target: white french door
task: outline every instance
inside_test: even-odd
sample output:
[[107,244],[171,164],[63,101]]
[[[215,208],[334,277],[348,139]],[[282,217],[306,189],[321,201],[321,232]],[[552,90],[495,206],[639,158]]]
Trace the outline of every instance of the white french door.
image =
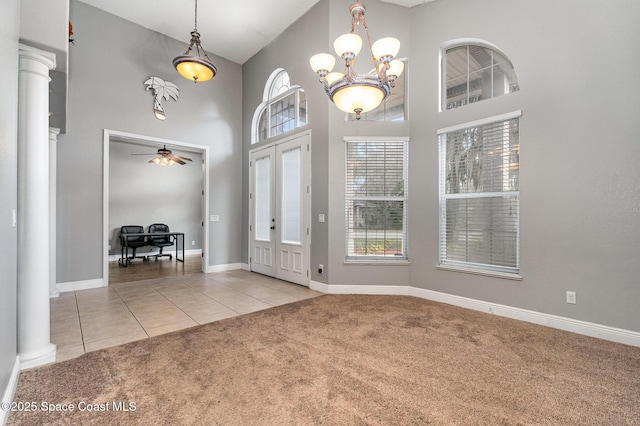
[[252,271],[307,286],[309,282],[309,213],[310,205],[309,182],[310,157],[309,152],[309,133],[304,133],[273,146],[251,152],[250,157],[251,186],[250,191],[250,267]]

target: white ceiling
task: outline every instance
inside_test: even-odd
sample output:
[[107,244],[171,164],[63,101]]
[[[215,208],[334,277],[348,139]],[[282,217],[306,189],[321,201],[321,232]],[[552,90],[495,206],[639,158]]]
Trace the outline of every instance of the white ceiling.
[[[199,0],[198,5],[198,30],[201,35],[201,42],[206,51],[240,64],[245,62],[316,4],[320,0]],[[194,27],[195,0],[79,0],[85,3],[150,29],[184,42],[186,46],[190,40],[190,33]],[[434,0],[381,0],[409,7]]]

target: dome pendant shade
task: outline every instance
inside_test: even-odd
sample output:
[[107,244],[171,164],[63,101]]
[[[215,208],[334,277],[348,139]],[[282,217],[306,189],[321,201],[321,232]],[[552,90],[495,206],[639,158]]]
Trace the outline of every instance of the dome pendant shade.
[[361,37],[356,34],[352,33],[348,33],[340,36],[335,40],[334,45],[334,49],[339,57],[343,58],[344,53],[349,53],[353,55],[353,56],[357,56],[360,51],[362,47],[363,42]]
[[195,82],[204,82],[209,80],[215,76],[216,72],[216,68],[212,64],[202,60],[201,58],[184,55],[175,58],[173,62],[174,66],[180,75]]
[[173,65],[181,76],[190,80],[194,81],[194,83],[207,81],[215,77],[217,70],[215,66],[210,62],[203,58],[189,55],[181,55],[173,59]]
[[368,76],[358,75],[354,81],[350,83],[344,79],[337,79],[328,87],[327,92],[332,102],[341,110],[348,113],[352,113],[356,115],[356,119],[360,119],[361,113],[371,111],[380,105],[380,104],[391,92],[389,84],[380,84],[376,76]]
[[392,75],[396,77],[400,76],[403,73],[404,69],[404,64],[402,61],[398,60],[394,60],[389,63],[389,68],[387,71],[387,75],[392,76]]
[[370,111],[374,109],[381,103],[385,96],[383,91],[379,88],[375,86],[359,85],[350,85],[335,93],[332,100],[339,109],[348,113],[354,113],[358,116],[360,113]]
[[199,34],[196,32],[192,32],[192,41],[187,51],[182,55],[176,57],[173,61],[173,65],[179,73],[182,76],[197,83],[207,81],[214,77],[217,73],[217,69],[213,63],[208,58],[205,52],[205,57],[190,55],[191,48],[195,43],[197,52],[199,53],[201,49],[199,38]]
[[185,53],[173,59],[173,65],[180,75],[190,80],[194,81],[194,83],[207,81],[214,77],[217,73],[217,69],[208,56],[206,52],[201,46],[200,35],[197,29],[197,0],[195,2],[195,12],[194,29],[191,33],[191,39],[190,44]]
[[326,71],[328,73],[332,71],[335,65],[335,57],[329,54],[324,53],[320,53],[315,55],[310,58],[310,64],[314,72],[322,71]]
[[400,47],[400,42],[395,38],[390,37],[386,37],[379,40],[372,44],[372,51],[373,55],[378,61],[383,62],[389,62],[384,59],[388,57],[394,58],[397,55]]

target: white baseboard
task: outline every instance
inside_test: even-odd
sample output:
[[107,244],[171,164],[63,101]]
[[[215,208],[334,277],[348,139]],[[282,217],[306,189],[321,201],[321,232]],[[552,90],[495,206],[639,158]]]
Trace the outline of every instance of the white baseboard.
[[[202,249],[193,249],[191,250],[185,250],[185,255],[195,255],[200,254],[202,253]],[[109,262],[114,261],[116,261],[120,259],[121,255],[117,254],[112,254],[108,256],[108,260]],[[138,252],[135,254],[140,255],[150,255],[150,256],[154,255],[158,252],[156,251],[152,251],[154,252]],[[164,251],[163,253],[175,255],[175,247],[173,250],[167,249],[169,250]]]
[[[14,400],[15,392],[17,388],[20,371],[20,358],[17,356],[6,388],[3,394],[2,403],[10,403]],[[2,409],[0,412],[0,425],[4,426],[7,424],[9,415],[11,411]]]
[[233,270],[237,270],[242,268],[242,264],[240,263],[234,263],[232,264],[212,265],[208,265],[206,268],[206,273],[223,272]]
[[102,277],[97,279],[71,282],[63,283],[57,283],[56,286],[59,292],[65,292],[90,289],[104,287],[107,285]]
[[[96,279],[63,283],[57,283],[56,287],[59,292],[65,292],[83,290],[108,286],[103,278],[98,278]],[[234,264],[212,265],[206,266],[206,273],[219,272],[241,269],[243,264],[239,263],[232,263]],[[194,250],[196,255],[202,252],[199,250]],[[188,250],[185,254],[190,254]]]
[[640,347],[640,333],[633,331],[608,326],[529,310],[488,302],[468,298],[409,286],[370,286],[348,285],[332,285],[311,281],[310,288],[317,291],[330,294],[358,294],[381,295],[408,295],[496,315],[558,329],[614,342]]
[[25,353],[19,353],[20,363],[20,369],[23,370],[47,364],[54,363],[56,359],[57,347],[54,343],[47,343],[45,346],[37,350]]
[[245,271],[250,271],[250,264],[246,263],[242,263],[242,265],[241,269]]

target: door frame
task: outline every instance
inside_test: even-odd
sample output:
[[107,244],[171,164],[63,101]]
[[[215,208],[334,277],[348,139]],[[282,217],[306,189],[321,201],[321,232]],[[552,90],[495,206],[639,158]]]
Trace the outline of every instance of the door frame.
[[[311,243],[312,229],[311,210],[312,188],[311,182],[312,172],[312,161],[311,130],[306,130],[263,145],[249,150],[248,161],[250,162],[253,154],[265,149],[269,149],[302,137],[307,137],[308,151],[307,177],[308,186],[307,197],[306,197],[308,205],[306,210],[307,212],[305,219],[308,232],[304,243],[307,254],[304,266],[307,271],[306,285],[308,288],[311,281],[311,265],[310,261],[311,257]],[[249,207],[247,228],[248,234],[247,256],[248,264],[248,270],[251,271],[252,247],[252,231],[251,229],[253,217],[253,200],[251,196],[251,189],[253,184],[251,180],[252,171],[251,164],[249,164],[248,171],[248,180],[249,184],[248,191],[248,203]]]
[[119,142],[129,142],[146,145],[150,147],[158,148],[167,145],[190,149],[191,151],[200,152],[203,160],[202,167],[203,211],[202,223],[203,241],[203,250],[201,268],[202,272],[206,272],[208,265],[209,241],[209,221],[205,219],[209,217],[209,147],[202,145],[130,133],[114,130],[104,129],[103,134],[103,286],[108,286],[109,280],[109,194],[110,175],[109,173],[110,159],[110,143],[112,139],[118,139]]

